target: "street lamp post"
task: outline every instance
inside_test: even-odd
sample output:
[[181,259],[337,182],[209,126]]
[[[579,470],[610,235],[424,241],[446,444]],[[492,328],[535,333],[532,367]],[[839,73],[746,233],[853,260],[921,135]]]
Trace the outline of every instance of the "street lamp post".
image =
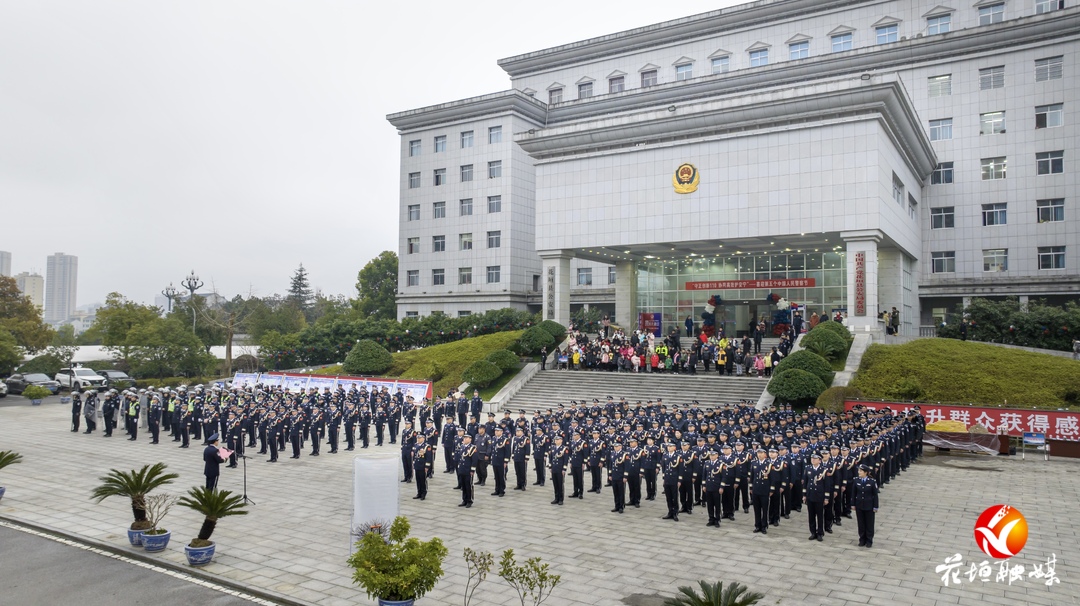
[[162,295],[166,297],[168,301],[168,308],[167,313],[171,313],[172,300],[178,296],[178,292],[175,288],[171,282],[168,287],[162,290]]
[[203,283],[195,273],[193,269],[188,277],[182,281],[181,285],[190,292],[190,296],[189,300],[192,309],[193,333],[195,332],[196,314],[194,300],[195,292],[205,284]]

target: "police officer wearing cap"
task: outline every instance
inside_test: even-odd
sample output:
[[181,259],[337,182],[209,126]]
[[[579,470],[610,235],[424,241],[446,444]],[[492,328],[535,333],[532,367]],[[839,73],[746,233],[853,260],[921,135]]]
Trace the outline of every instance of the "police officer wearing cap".
[[671,519],[677,522],[679,510],[679,492],[683,471],[683,464],[681,455],[676,450],[676,446],[672,441],[665,444],[666,451],[661,460],[661,468],[663,476],[663,488],[668,510],[667,515],[662,519]]
[[504,435],[505,431],[502,426],[497,426],[495,430],[495,436],[492,441],[491,460],[492,473],[494,477],[495,490],[491,495],[501,497],[505,495],[508,461],[510,454],[510,440]]
[[571,459],[570,449],[563,442],[562,434],[556,433],[554,438],[554,442],[548,457],[548,464],[554,492],[554,499],[550,504],[557,505],[563,505],[564,499],[564,490],[565,470]]
[[815,451],[811,456],[809,465],[805,467],[802,478],[803,496],[803,501],[807,506],[810,535],[809,540],[823,541],[825,514],[825,509],[828,505],[830,497],[830,484],[827,480],[828,470],[822,465],[821,456]]
[[472,442],[471,436],[465,434],[462,438],[462,442],[457,447],[454,455],[458,479],[462,492],[462,501],[459,505],[467,508],[471,508],[473,501],[473,488],[472,479],[475,468],[476,449]]
[[769,501],[775,489],[772,474],[772,465],[767,456],[767,451],[759,447],[756,452],[757,456],[756,460],[752,461],[750,466],[751,484],[750,490],[755,519],[755,533],[767,534],[768,525]]
[[878,509],[878,487],[876,482],[870,475],[871,468],[864,464],[858,467],[858,478],[853,481],[853,501],[858,525],[859,545],[865,547],[870,548],[873,544],[875,515]]
[[219,435],[215,433],[207,438],[208,443],[203,452],[204,466],[204,474],[206,478],[205,488],[209,490],[215,490],[220,473],[220,464],[226,460],[222,458],[218,449]]
[[427,479],[430,466],[431,460],[428,454],[429,447],[423,433],[416,433],[409,455],[412,469],[412,474],[415,479],[417,487],[417,493],[414,499],[425,500],[427,492]]

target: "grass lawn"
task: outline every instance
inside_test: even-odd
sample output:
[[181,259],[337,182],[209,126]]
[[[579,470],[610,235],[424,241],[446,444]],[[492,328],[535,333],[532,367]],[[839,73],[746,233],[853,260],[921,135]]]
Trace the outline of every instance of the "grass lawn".
[[[393,353],[393,366],[382,376],[416,380],[430,380],[434,377],[438,377],[433,386],[433,394],[440,397],[462,383],[461,374],[472,363],[485,357],[493,351],[506,348],[520,338],[523,331],[508,331],[464,339],[454,342],[420,349]],[[340,364],[320,369],[316,374],[336,375],[345,374]],[[488,388],[498,386],[491,396],[517,373],[506,373]],[[482,390],[481,397],[487,398]]]
[[863,357],[858,371],[851,385],[860,389],[866,398],[915,400],[948,403],[968,403],[986,405],[1002,405],[1053,409],[1080,406],[1080,363],[1067,358],[950,339],[921,339],[901,345],[872,345]]
[[494,382],[486,388],[480,389],[480,396],[483,401],[487,402],[503,388],[507,384],[514,378],[516,377],[521,370],[521,368],[507,371]]

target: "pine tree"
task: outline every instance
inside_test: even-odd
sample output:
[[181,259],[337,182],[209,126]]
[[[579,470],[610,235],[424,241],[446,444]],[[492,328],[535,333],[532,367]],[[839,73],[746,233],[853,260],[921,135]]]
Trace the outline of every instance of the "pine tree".
[[308,310],[312,304],[314,296],[309,284],[307,273],[301,263],[291,279],[288,298],[296,304],[298,308],[304,311]]

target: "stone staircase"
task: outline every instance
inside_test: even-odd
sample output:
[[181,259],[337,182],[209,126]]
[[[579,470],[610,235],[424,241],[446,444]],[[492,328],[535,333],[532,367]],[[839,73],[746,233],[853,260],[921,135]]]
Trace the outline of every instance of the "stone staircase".
[[610,395],[616,398],[625,397],[630,404],[663,398],[665,405],[678,404],[682,407],[697,399],[703,407],[748,400],[757,402],[767,383],[765,379],[750,377],[719,376],[715,372],[705,373],[699,368],[698,375],[682,375],[588,371],[549,370],[538,372],[508,402],[502,409],[514,411],[554,408],[559,404],[568,404],[572,400],[591,402],[594,397],[602,402]]

